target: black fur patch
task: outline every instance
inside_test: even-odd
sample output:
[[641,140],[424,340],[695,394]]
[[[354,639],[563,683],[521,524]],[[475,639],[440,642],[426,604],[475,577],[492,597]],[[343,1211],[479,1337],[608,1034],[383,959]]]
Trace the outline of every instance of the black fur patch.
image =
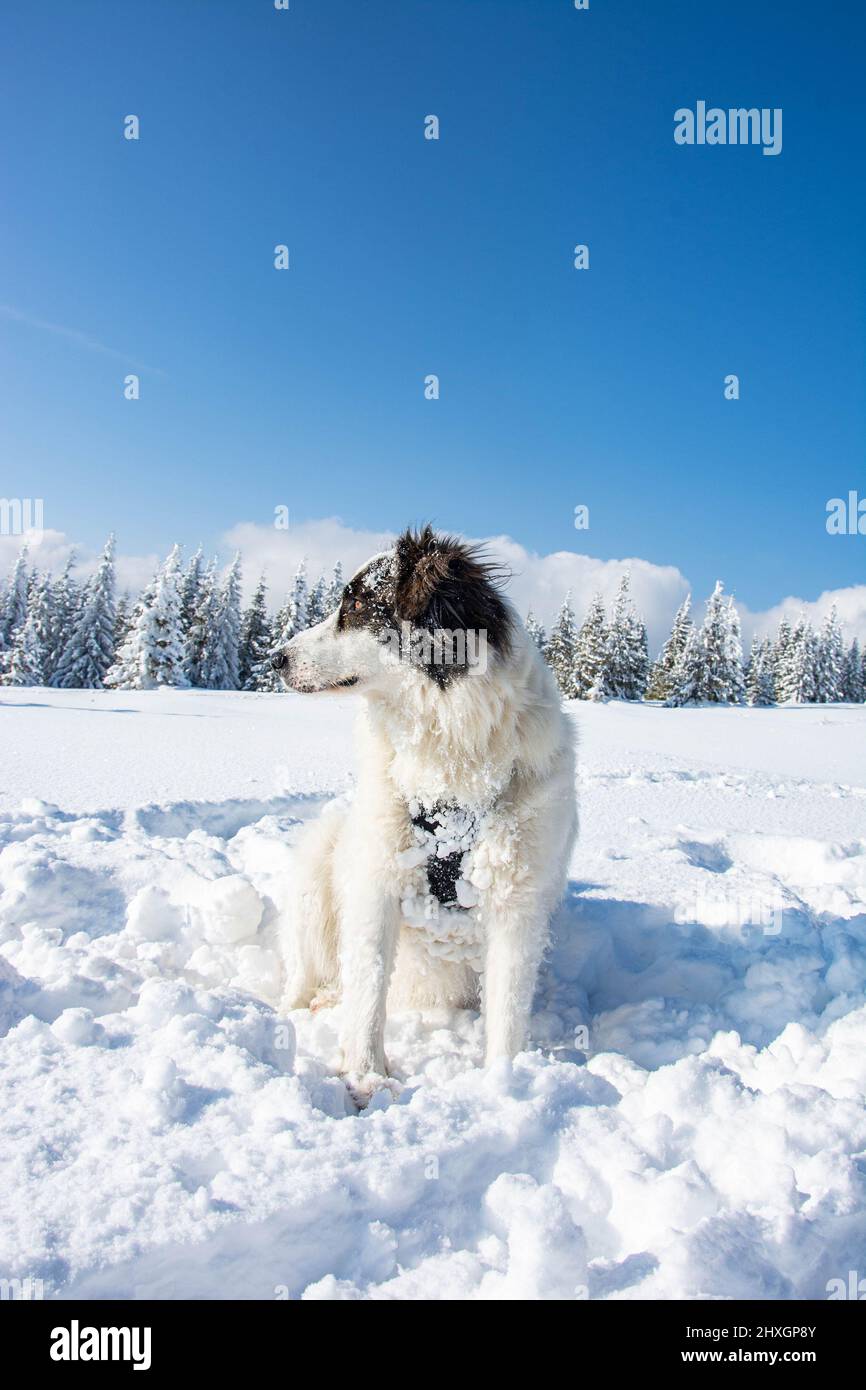
[[[459,877],[463,858],[463,851],[457,850],[446,856],[431,855],[427,861],[427,876],[430,893],[444,906],[457,903],[456,883]],[[435,836],[440,820],[440,812],[448,807],[435,806],[428,812],[421,808],[412,818],[412,824],[430,835]]]

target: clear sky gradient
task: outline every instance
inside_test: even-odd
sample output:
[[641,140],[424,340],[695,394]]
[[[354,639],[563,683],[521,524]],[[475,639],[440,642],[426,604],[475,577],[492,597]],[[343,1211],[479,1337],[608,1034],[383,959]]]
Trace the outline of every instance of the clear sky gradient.
[[[864,210],[866,8],[856,0],[817,5],[806,0],[593,0],[585,13],[564,0],[296,0],[282,13],[268,0],[24,1],[2,7],[0,305],[0,488],[2,495],[45,498],[45,524],[95,547],[113,527],[124,551],[164,551],[173,540],[208,545],[241,520],[266,524],[281,503],[299,520],[338,514],[351,527],[387,530],[424,517],[474,536],[507,533],[538,552],[577,549],[604,559],[635,555],[678,567],[703,594],[719,574],[752,609],[866,579],[866,539],[827,536],[826,499],[866,487],[866,216]],[[674,111],[703,99],[711,105],[783,108],[783,153],[766,158],[757,147],[677,147]],[[141,400],[123,399],[123,375],[139,371]],[[288,243],[292,269],[273,270],[273,246]],[[573,270],[572,247],[590,245],[590,271]],[[123,139],[123,116],[140,116],[141,140]],[[725,374],[740,375],[741,400],[724,400]],[[576,503],[590,506],[590,531],[573,530]],[[426,374],[440,375],[441,399],[424,400]],[[424,116],[441,119],[439,142],[423,139]]]

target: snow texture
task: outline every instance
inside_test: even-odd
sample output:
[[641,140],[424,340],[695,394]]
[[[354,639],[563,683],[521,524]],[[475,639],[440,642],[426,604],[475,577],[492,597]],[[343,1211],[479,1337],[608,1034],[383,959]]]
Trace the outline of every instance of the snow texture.
[[400,1094],[380,1094],[358,1115],[334,1069],[338,1007],[278,1017],[282,975],[275,937],[286,903],[294,835],[330,796],[351,791],[351,698],[184,691],[89,691],[7,688],[0,693],[4,768],[0,801],[0,1277],[42,1278],[47,1296],[358,1299],[825,1298],[827,1281],[864,1268],[866,1113],[866,709],[835,707],[671,709],[613,703],[573,706],[581,734],[581,834],[536,1003],[530,1050],[483,1072],[476,1014],[392,1015],[385,1042]]

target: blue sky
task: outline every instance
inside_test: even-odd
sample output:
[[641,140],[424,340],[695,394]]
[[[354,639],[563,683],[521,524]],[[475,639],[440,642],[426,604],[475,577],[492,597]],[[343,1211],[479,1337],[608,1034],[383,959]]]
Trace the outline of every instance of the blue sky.
[[[428,517],[470,535],[509,534],[537,552],[576,549],[603,560],[632,555],[679,568],[702,594],[719,574],[752,609],[865,580],[866,539],[826,535],[826,499],[866,487],[866,430],[864,8],[858,4],[595,0],[581,13],[565,0],[295,0],[281,13],[267,0],[151,0],[147,5],[48,2],[4,7],[0,33],[7,69],[0,97],[4,213],[0,244],[0,451],[3,495],[45,497],[45,523],[92,547],[113,527],[125,552],[164,551],[173,540],[210,544],[243,520],[266,526],[279,503],[298,521],[337,515],[351,528],[383,530]],[[696,103],[783,108],[783,153],[767,158],[755,147],[677,147],[673,111]],[[139,370],[141,400],[123,400],[123,375]],[[574,243],[590,245],[590,271],[572,269]],[[273,270],[275,243],[290,245],[291,270]],[[590,506],[590,531],[573,530],[574,504]],[[123,117],[140,116],[140,141],[122,139]],[[423,140],[423,118],[439,115],[441,140]],[[741,400],[724,400],[723,378],[740,375]],[[424,400],[426,374],[440,375],[441,399]]]

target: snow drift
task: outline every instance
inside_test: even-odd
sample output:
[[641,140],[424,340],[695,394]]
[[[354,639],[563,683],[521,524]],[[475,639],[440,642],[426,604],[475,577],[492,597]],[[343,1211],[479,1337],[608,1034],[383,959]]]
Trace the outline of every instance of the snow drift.
[[866,1148],[866,709],[668,710],[617,705],[580,707],[582,834],[536,1002],[530,1051],[482,1072],[477,1016],[401,1014],[388,1022],[388,1053],[404,1088],[358,1116],[334,1072],[335,1011],[277,1016],[281,984],[275,933],[285,908],[292,837],[328,796],[350,787],[349,700],[163,691],[141,693],[11,690],[0,693],[4,747],[0,842],[0,1277],[41,1278],[48,1296],[361,1299],[826,1298],[827,1281],[865,1267],[864,1171]]

